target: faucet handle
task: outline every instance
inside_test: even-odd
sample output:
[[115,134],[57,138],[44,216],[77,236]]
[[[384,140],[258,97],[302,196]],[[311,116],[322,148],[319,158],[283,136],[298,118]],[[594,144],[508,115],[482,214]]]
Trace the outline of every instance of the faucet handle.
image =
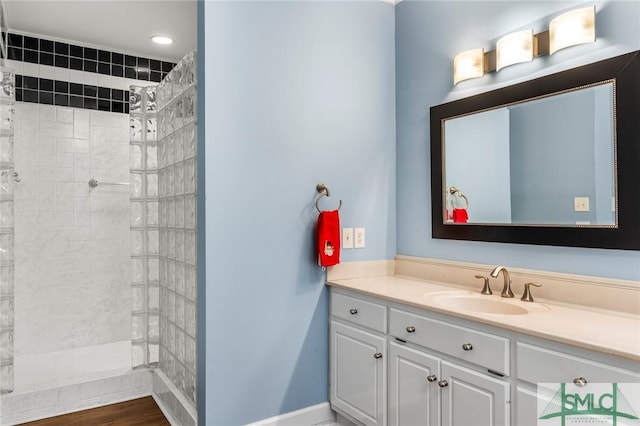
[[524,284],[524,291],[521,300],[527,302],[533,302],[534,300],[531,293],[530,288],[531,284],[532,285],[536,287],[540,287],[543,285],[531,282]]
[[481,294],[486,295],[492,295],[493,293],[490,287],[489,282],[489,278],[485,276],[481,275],[474,275],[475,278],[484,280],[484,285],[482,291],[481,289]]

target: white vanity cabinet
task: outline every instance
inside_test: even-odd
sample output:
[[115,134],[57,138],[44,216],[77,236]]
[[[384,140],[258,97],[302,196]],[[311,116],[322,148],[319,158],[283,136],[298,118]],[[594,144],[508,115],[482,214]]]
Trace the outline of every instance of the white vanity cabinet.
[[387,351],[386,330],[386,306],[337,293],[332,293],[331,303],[330,350],[331,375],[330,380],[330,396],[332,407],[339,410],[365,425],[386,426],[386,355]]
[[331,310],[330,401],[333,409],[364,425],[425,426],[534,426],[539,423],[537,383],[640,383],[640,363],[594,351],[509,329],[431,311],[427,306],[421,308],[410,300],[388,300],[390,289],[377,296],[331,287]]
[[[433,318],[391,307],[389,323],[389,338],[396,340],[390,343],[389,389],[389,423],[394,426],[417,425],[480,425],[489,426],[508,425],[510,421],[509,407],[510,383],[499,377],[509,373],[509,339],[452,324]],[[420,345],[415,349],[403,346],[407,344]],[[468,367],[462,365],[461,361],[475,365]]]
[[333,408],[366,425],[386,425],[388,408],[388,424],[397,426],[418,425],[471,425],[496,426],[509,424],[509,383],[490,374],[489,369],[502,376],[509,371],[509,339],[451,324],[419,314],[402,310],[356,296],[332,291],[331,304],[331,360],[330,397]]
[[516,341],[517,377],[519,382],[516,393],[516,414],[517,424],[528,425],[535,425],[537,421],[537,384],[542,383],[552,384],[567,383],[585,384],[592,383],[640,383],[639,365],[630,365],[631,369],[622,368],[602,360],[604,356],[584,351],[578,356],[567,352],[570,348],[549,342],[534,342]]

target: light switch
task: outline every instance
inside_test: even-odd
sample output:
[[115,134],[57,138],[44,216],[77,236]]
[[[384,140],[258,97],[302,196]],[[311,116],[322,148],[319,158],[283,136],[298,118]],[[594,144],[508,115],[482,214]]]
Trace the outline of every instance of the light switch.
[[352,228],[343,228],[342,233],[342,248],[345,249],[350,249],[354,248],[354,241],[353,243],[354,235],[354,229]]
[[365,228],[355,228],[354,231],[354,247],[357,248],[364,248],[365,246]]
[[574,200],[574,210],[577,212],[589,212],[589,197],[575,197]]

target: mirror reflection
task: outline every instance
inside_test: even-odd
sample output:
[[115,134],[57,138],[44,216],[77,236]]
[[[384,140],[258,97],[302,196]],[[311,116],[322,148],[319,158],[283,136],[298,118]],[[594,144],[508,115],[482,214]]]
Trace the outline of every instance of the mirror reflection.
[[612,79],[597,84],[536,99],[444,120],[443,127],[443,189],[444,223],[544,225],[605,227],[617,227],[616,192],[615,87]]

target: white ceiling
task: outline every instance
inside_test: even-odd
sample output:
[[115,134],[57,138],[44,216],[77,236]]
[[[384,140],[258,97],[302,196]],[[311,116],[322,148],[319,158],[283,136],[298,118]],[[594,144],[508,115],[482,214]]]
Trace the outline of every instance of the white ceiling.
[[[5,0],[9,30],[17,32],[34,34],[49,39],[71,41],[81,45],[91,45],[108,50],[177,62],[187,53],[196,48],[197,6],[196,0],[34,0]],[[176,41],[171,45],[163,46],[151,42],[150,37],[155,34],[168,35]]]

